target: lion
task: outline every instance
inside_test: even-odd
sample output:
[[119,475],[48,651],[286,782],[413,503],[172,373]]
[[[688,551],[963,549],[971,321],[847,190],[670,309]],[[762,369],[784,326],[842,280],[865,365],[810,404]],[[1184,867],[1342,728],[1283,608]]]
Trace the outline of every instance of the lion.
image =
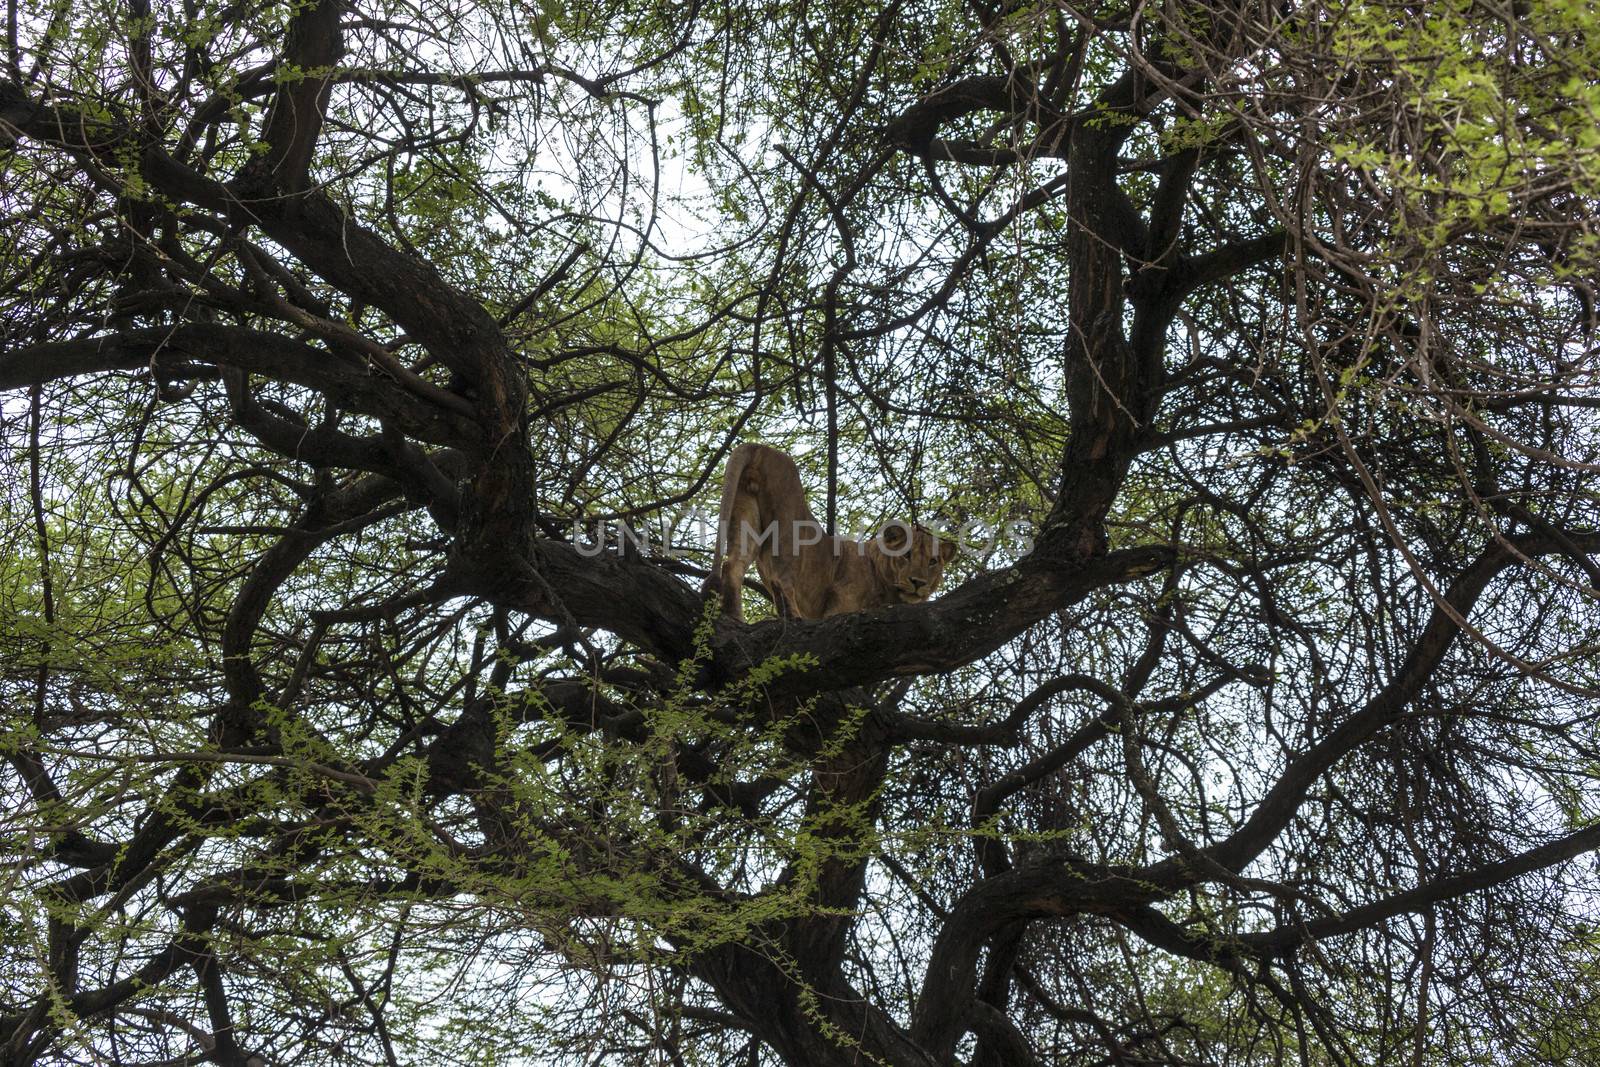
[[720,592],[722,612],[744,622],[741,593],[748,568],[753,561],[781,616],[811,620],[893,604],[924,602],[940,585],[946,563],[954,556],[957,545],[922,527],[900,522],[889,523],[866,542],[827,533],[809,508],[796,464],[789,454],[765,445],[746,442],[732,451],[724,475],[716,553],[706,592]]

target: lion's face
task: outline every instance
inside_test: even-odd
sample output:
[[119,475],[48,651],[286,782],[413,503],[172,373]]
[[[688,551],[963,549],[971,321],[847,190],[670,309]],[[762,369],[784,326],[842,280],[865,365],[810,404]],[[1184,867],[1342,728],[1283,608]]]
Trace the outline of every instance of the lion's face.
[[927,600],[940,585],[946,564],[955,556],[957,546],[954,541],[941,538],[925,527],[896,522],[883,527],[875,541],[880,550],[879,570],[902,602],[917,603]]

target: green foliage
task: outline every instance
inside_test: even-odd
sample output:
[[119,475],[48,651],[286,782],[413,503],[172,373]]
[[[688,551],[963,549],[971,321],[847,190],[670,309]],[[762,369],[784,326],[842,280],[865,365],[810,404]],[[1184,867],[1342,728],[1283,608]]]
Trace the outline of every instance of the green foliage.
[[[1011,1037],[1048,1062],[1538,1064],[1594,1058],[1593,871],[1557,865],[1427,906],[1311,938],[1313,924],[1596,825],[1594,553],[1528,545],[1599,529],[1592,336],[1600,192],[1600,28],[1593,3],[1005,4],[362,3],[348,6],[333,66],[285,54],[312,2],[51,3],[18,14],[15,91],[59,110],[58,130],[0,137],[0,370],[25,386],[0,398],[0,656],[0,863],[0,1058],[190,1063],[228,1030],[270,1062],[652,1063],[1000,1061]],[[946,586],[979,579],[952,603],[825,623],[687,616],[710,546],[570,558],[576,524],[714,512],[728,448],[757,438],[793,451],[817,512],[831,483],[843,533],[890,518],[1049,522],[1072,535],[1012,571],[1019,544],[957,561]],[[326,112],[302,192],[271,186],[268,114],[326,77]],[[1239,870],[1205,865],[1168,828],[1214,846],[1257,824],[1273,796],[1293,808]],[[908,1053],[913,1029],[948,1010],[965,1028],[953,1054]],[[373,245],[416,270],[350,280]],[[923,1000],[965,965],[964,1009]],[[184,339],[190,327],[250,339],[236,351]],[[303,210],[338,236],[266,226]],[[901,121],[937,102],[933,130]],[[58,142],[75,119],[94,143]]]

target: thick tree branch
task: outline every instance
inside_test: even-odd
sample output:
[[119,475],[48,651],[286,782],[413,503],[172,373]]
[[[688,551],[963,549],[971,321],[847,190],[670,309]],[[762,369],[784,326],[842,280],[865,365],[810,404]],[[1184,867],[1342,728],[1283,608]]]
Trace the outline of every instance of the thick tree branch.
[[340,356],[282,335],[244,327],[210,323],[186,323],[167,327],[148,327],[66,341],[48,342],[0,352],[0,391],[109,371],[160,367],[180,359],[204,366],[227,367],[315,390],[347,410],[373,416],[420,440],[473,449],[481,440],[480,428],[459,410],[460,399],[439,389],[441,404],[431,393],[425,398],[357,358]]
[[303,192],[317,141],[322,128],[332,82],[332,70],[344,53],[340,22],[346,4],[341,0],[312,0],[300,8],[289,24],[283,56],[274,74],[282,82],[268,114],[263,138],[269,148],[263,161],[272,173],[272,183],[288,194]]

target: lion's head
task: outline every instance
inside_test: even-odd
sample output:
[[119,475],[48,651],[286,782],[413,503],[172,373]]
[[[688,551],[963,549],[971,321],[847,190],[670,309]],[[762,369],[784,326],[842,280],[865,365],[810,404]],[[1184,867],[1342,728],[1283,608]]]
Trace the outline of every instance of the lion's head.
[[873,541],[878,550],[876,564],[880,576],[902,602],[918,603],[926,600],[940,586],[946,564],[956,555],[957,543],[922,526],[896,521],[883,526]]

